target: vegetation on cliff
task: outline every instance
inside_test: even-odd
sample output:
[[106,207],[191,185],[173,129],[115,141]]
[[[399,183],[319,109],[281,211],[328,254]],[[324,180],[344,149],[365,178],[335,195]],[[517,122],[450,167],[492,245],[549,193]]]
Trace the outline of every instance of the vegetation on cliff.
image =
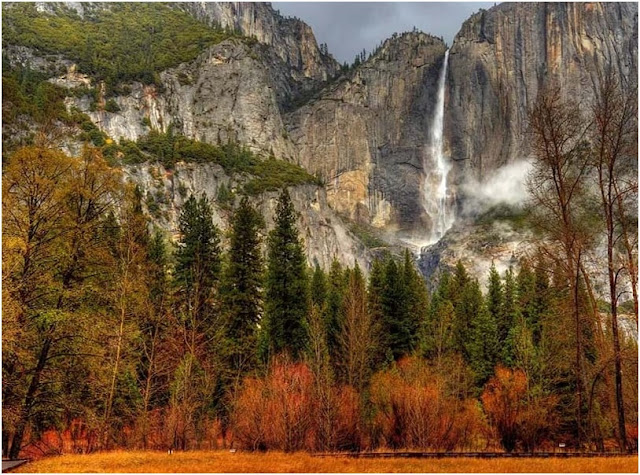
[[110,88],[122,82],[139,81],[146,84],[159,83],[158,74],[163,70],[194,59],[207,47],[230,37],[240,37],[231,31],[209,27],[188,14],[163,3],[122,3],[86,5],[82,16],[75,10],[62,4],[52,4],[53,13],[42,11],[33,3],[17,3],[3,7],[3,45],[19,45],[32,48],[41,53],[59,54],[78,63],[79,71],[99,80],[104,80]]

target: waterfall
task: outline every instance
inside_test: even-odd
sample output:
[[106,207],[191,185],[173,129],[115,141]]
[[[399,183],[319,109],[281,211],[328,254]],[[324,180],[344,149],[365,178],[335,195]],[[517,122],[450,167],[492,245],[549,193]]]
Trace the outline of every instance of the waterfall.
[[432,244],[438,241],[452,225],[454,220],[454,215],[450,205],[451,199],[447,184],[448,173],[451,167],[443,152],[444,105],[446,78],[449,54],[449,50],[447,49],[439,76],[435,113],[430,132],[431,146],[430,155],[423,160],[423,167],[425,174],[425,180],[423,188],[424,204],[425,211],[430,217],[433,224],[427,244]]

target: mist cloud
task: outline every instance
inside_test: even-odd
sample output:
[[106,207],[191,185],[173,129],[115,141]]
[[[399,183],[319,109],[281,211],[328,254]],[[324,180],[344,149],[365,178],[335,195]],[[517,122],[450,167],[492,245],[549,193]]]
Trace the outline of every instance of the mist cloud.
[[467,180],[461,187],[466,199],[465,207],[467,211],[481,212],[497,205],[502,204],[515,207],[523,206],[528,197],[528,193],[526,187],[526,179],[532,167],[532,162],[529,160],[520,160],[515,162],[508,164],[498,169],[487,179],[482,182],[472,179]]

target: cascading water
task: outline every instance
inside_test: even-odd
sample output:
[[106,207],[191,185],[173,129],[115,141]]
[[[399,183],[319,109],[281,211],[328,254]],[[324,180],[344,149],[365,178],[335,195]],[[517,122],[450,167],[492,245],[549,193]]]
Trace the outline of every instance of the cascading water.
[[448,174],[451,167],[443,152],[444,103],[446,78],[449,54],[449,50],[447,48],[438,81],[438,87],[435,113],[430,132],[431,146],[431,153],[424,159],[423,164],[425,175],[425,180],[423,188],[424,206],[426,213],[430,216],[432,223],[432,229],[426,245],[432,244],[438,241],[452,225],[454,221],[454,214],[450,206],[451,202],[450,195],[447,185]]

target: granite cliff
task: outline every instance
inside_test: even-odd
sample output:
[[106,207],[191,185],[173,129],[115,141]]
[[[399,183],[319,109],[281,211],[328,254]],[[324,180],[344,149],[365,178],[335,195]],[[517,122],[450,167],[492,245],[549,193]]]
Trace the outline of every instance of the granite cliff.
[[612,67],[620,79],[635,82],[637,77],[638,11],[637,3],[579,3],[503,3],[489,10],[476,13],[464,23],[451,48],[445,133],[447,137],[451,158],[457,162],[458,178],[471,174],[481,179],[509,161],[530,155],[526,138],[527,112],[542,87],[552,83],[560,86],[565,98],[578,98],[585,108],[589,107],[594,88],[606,67]]
[[[542,87],[553,82],[561,85],[566,97],[580,97],[586,108],[603,69],[611,65],[622,80],[637,81],[637,3],[506,3],[478,12],[466,21],[450,47],[438,38],[416,31],[392,36],[360,64],[344,70],[317,42],[310,27],[300,20],[282,17],[267,3],[195,2],[170,5],[204,24],[236,31],[236,35],[202,48],[194,58],[160,71],[154,84],[132,81],[110,93],[103,83],[79,70],[64,53],[42,55],[33,44],[3,44],[10,64],[30,65],[51,73],[50,81],[74,91],[83,87],[98,90],[98,107],[90,94],[68,94],[66,106],[82,111],[113,140],[135,140],[154,130],[171,131],[211,144],[239,141],[257,153],[295,163],[321,178],[325,186],[304,185],[293,191],[310,257],[326,265],[335,253],[344,263],[358,261],[365,265],[371,254],[350,229],[357,225],[393,243],[429,236],[433,223],[424,206],[425,195],[436,193],[427,179],[432,156],[432,137],[438,82],[449,47],[448,71],[445,82],[443,152],[453,166],[447,183],[457,200],[454,206],[459,219],[451,235],[422,258],[425,274],[461,256],[454,244],[467,242],[460,235],[474,220],[462,212],[473,199],[462,187],[471,179],[481,183],[491,178],[500,167],[528,156],[526,135],[527,111]],[[208,165],[182,164],[172,173],[161,169],[158,184],[149,180],[150,163],[129,173],[135,181],[164,190],[161,223],[171,231],[182,200],[172,187],[207,193],[215,200],[218,184],[232,179]],[[106,4],[64,4],[81,16]],[[268,216],[272,194],[254,198]],[[38,8],[42,15],[60,15],[54,4],[41,4]],[[118,107],[105,108],[107,96]],[[518,238],[509,231],[509,239],[517,244]],[[227,218],[219,212],[221,226]]]

